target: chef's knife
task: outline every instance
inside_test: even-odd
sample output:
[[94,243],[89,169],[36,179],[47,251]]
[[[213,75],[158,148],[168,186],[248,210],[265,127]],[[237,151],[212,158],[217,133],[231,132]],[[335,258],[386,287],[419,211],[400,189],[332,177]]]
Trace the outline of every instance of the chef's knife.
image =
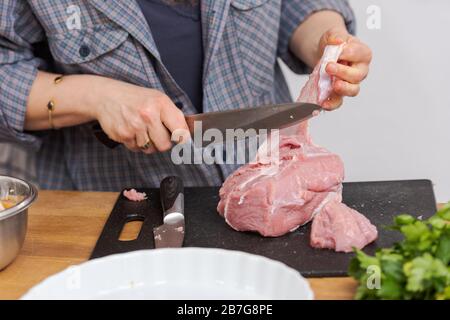
[[183,182],[178,176],[170,176],[162,179],[160,186],[160,198],[163,211],[163,223],[161,226],[154,228],[153,232],[154,234],[155,248],[177,248],[182,246],[184,239],[185,228],[184,211],[184,201]]
[[[253,128],[257,134],[259,130],[264,129],[268,131],[287,127],[310,118],[323,109],[319,105],[308,103],[297,103],[278,104],[232,110],[204,113],[184,116],[188,125],[191,137],[195,137],[195,131],[203,132],[209,129],[215,129],[220,131],[225,139],[229,138],[235,140],[235,136],[226,134],[228,129],[242,129],[246,131]],[[102,130],[100,125],[96,124],[93,128],[95,134],[99,141],[112,149],[120,144],[110,139]],[[252,136],[250,131],[248,136]]]

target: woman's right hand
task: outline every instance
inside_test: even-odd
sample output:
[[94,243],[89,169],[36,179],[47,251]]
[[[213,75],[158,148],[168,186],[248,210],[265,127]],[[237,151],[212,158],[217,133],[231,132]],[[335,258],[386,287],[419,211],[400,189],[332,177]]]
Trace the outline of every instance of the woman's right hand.
[[[162,152],[169,150],[172,146],[171,134],[176,130],[184,130],[176,132],[178,136],[182,135],[182,142],[186,142],[189,138],[189,131],[182,111],[176,107],[169,97],[162,92],[157,90],[138,86],[115,80],[103,78],[93,89],[91,99],[95,117],[99,122],[103,130],[111,139],[123,144],[130,150],[137,152],[152,153],[158,151]],[[142,148],[149,143],[149,148]]]

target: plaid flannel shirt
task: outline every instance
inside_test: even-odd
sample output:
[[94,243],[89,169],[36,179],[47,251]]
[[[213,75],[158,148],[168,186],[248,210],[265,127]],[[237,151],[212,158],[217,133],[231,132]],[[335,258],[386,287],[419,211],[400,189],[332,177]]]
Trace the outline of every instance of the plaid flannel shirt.
[[[236,169],[238,165],[176,165],[172,163],[169,152],[150,155],[130,152],[122,146],[112,151],[96,140],[88,124],[58,130],[35,133],[24,132],[24,122],[28,95],[38,69],[67,74],[96,74],[163,91],[174,101],[182,104],[185,114],[196,112],[188,97],[177,85],[162,62],[146,20],[135,0],[1,0],[0,5],[0,139],[31,146],[37,151],[37,175],[41,188],[115,191],[132,186],[156,187],[166,175],[179,175],[187,186],[205,186],[220,185],[227,176]],[[201,7],[205,54],[203,82],[204,98],[204,112],[291,101],[291,97],[277,61],[280,57],[290,68],[299,73],[306,73],[307,67],[288,50],[289,39],[296,27],[308,16],[314,12],[327,9],[334,10],[342,14],[350,31],[354,31],[354,15],[346,0],[202,0]],[[47,43],[52,57],[46,59],[36,56],[34,48],[39,43]],[[75,14],[79,14],[79,28],[70,28],[68,20]]]

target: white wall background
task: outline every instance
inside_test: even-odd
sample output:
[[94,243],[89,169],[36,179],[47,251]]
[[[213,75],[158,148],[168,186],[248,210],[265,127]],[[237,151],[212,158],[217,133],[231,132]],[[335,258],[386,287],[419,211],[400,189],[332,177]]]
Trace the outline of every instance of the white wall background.
[[[347,99],[340,110],[323,115],[311,122],[311,129],[315,142],[341,155],[346,165],[346,181],[357,181],[425,178],[433,180],[438,201],[445,202],[450,200],[450,40],[450,0],[350,0],[358,20],[357,36],[370,45],[374,53],[370,76],[365,82],[359,97]],[[371,4],[381,7],[381,29],[370,31],[366,24],[368,18],[367,9]],[[300,86],[304,83],[305,77],[295,75],[286,69],[287,78],[293,97],[298,95]]]

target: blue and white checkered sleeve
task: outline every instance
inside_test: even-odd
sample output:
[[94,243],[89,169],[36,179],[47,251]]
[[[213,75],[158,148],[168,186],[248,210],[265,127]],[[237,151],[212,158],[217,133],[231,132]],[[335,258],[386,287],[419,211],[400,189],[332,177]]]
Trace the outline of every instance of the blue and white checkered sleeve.
[[42,63],[41,59],[34,57],[33,52],[32,44],[41,41],[44,37],[44,33],[41,26],[37,21],[34,16],[26,1],[16,0],[11,1],[0,2],[0,121],[0,141],[11,141],[38,147],[40,143],[39,138],[34,135],[25,133],[24,130],[24,125],[27,103],[31,88],[37,74],[38,68]]
[[289,49],[289,42],[292,35],[296,28],[310,15],[315,12],[323,10],[331,10],[339,12],[343,17],[346,23],[347,28],[350,33],[354,34],[356,30],[356,23],[353,11],[350,6],[347,0],[283,0],[282,2],[280,27],[278,47],[278,56],[288,65],[290,69],[299,74],[310,72],[310,68],[295,56]]

